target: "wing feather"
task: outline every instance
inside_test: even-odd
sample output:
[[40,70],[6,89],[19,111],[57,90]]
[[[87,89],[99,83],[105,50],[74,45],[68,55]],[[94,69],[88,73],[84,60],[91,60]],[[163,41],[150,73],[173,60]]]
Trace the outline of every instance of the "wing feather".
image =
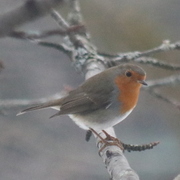
[[69,114],[84,113],[99,109],[100,108],[106,108],[109,104],[113,103],[111,101],[111,97],[113,93],[113,89],[111,89],[105,92],[103,91],[105,90],[101,89],[101,92],[95,92],[91,93],[92,91],[85,90],[83,87],[83,90],[80,88],[76,90],[71,92],[67,97],[63,99],[60,110],[59,115],[62,114]]

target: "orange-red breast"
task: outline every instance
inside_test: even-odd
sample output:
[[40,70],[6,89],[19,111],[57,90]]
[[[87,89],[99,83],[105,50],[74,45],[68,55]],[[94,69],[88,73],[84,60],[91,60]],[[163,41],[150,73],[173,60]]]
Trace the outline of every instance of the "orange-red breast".
[[81,85],[76,89],[68,93],[68,95],[60,99],[55,100],[47,102],[48,103],[39,104],[33,107],[28,108],[18,113],[21,114],[31,111],[46,108],[51,108],[59,110],[57,114],[53,115],[52,117],[65,114],[68,114],[75,123],[82,128],[88,130],[90,127],[96,131],[100,131],[107,128],[111,127],[117,124],[126,118],[132,111],[136,105],[138,100],[139,92],[142,85],[147,85],[145,81],[146,75],[145,71],[136,65],[125,64],[114,67],[108,69],[92,77],[87,80]]

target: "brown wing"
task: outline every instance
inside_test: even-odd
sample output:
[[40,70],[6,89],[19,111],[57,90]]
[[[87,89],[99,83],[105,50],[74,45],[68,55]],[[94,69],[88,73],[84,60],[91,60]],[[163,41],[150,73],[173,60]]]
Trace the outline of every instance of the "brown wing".
[[101,108],[106,108],[110,103],[111,105],[111,101],[114,91],[114,84],[111,78],[107,72],[106,71],[104,72],[94,76],[91,78],[85,81],[85,83],[80,86],[75,90],[70,92],[68,96],[64,98],[61,104],[60,112],[57,114],[69,114],[84,113],[92,111]]
[[87,91],[88,92],[81,91],[83,90],[77,89],[79,90],[72,91],[67,97],[63,99],[63,101],[61,105],[60,112],[57,114],[70,114],[83,113],[98,109],[107,107],[111,102],[112,91],[106,92],[101,91],[100,94],[98,92],[93,94]]

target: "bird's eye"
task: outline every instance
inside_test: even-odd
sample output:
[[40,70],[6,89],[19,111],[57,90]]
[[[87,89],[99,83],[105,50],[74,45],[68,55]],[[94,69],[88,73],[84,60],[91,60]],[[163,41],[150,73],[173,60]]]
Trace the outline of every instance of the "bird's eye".
[[133,74],[129,71],[127,71],[126,74],[127,77],[131,77],[132,75]]

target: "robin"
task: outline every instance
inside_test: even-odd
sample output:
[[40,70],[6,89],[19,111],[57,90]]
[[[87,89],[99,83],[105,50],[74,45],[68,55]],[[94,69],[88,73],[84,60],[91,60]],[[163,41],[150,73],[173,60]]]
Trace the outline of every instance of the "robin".
[[140,90],[142,85],[148,85],[145,81],[146,75],[145,71],[141,68],[135,65],[126,64],[113,67],[108,69],[92,77],[87,80],[81,85],[76,89],[69,92],[68,95],[62,98],[37,105],[26,109],[20,112],[18,115],[23,114],[30,111],[42,109],[47,108],[52,108],[57,110],[59,112],[49,118],[61,115],[68,114],[73,121],[80,127],[86,130],[90,130],[94,132],[99,132],[107,128],[112,127],[120,122],[126,118],[132,111],[135,107],[137,103]]

